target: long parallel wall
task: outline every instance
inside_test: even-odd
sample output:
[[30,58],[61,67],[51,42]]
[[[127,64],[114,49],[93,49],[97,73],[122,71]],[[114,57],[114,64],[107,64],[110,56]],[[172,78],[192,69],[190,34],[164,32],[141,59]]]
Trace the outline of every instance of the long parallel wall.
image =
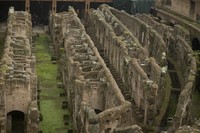
[[32,48],[31,44],[32,40],[32,29],[31,18],[30,14],[26,13],[27,12],[14,11],[14,8],[11,7],[9,11],[9,16],[7,24],[7,34],[5,42],[5,47],[3,55],[1,62],[1,107],[2,105],[1,112],[1,125],[0,132],[5,133],[7,127],[7,131],[11,130],[11,125],[9,125],[10,121],[13,117],[8,114],[12,114],[13,111],[19,111],[23,113],[25,117],[24,119],[25,125],[24,132],[30,133],[38,131],[38,120],[39,116],[37,104],[37,77],[35,74],[35,57],[32,52],[31,48]]
[[148,15],[142,14],[144,15],[139,15],[136,17],[140,19],[143,21],[154,28],[162,37],[164,40],[168,48],[167,57],[170,61],[171,59],[177,70],[179,69],[180,70],[178,73],[179,78],[181,81],[181,86],[184,86],[187,82],[186,78],[188,77],[189,71],[190,70],[194,70],[197,68],[193,68],[193,67],[194,64],[190,62],[195,62],[195,58],[191,56],[193,52],[189,44],[190,44],[189,38],[190,40],[190,35],[188,31],[181,26],[179,25],[175,25],[174,27],[168,26],[164,23],[167,23],[163,21],[159,22],[159,20],[155,18],[154,19]]
[[[162,98],[165,96],[169,98],[169,94],[163,90],[169,83],[167,83],[168,74],[166,76],[166,64],[164,63],[166,60],[165,54],[161,54],[160,61],[160,63],[164,66],[162,67],[159,66],[154,58],[148,58],[147,53],[149,52],[143,48],[137,40],[129,30],[118,20],[111,13],[106,6],[101,6],[99,10],[91,10],[89,14],[89,26],[94,27],[94,31],[96,31],[96,36],[100,42],[101,47],[103,47],[105,53],[109,58],[110,61],[114,66],[119,73],[124,82],[127,86],[133,100],[133,107],[135,102],[136,105],[144,114],[143,124],[150,124],[155,117],[162,117],[157,121],[161,121],[163,114],[159,114],[160,110],[164,108],[161,107],[162,102],[166,99]],[[164,109],[167,110],[166,106]]]
[[[60,70],[62,74],[63,85],[64,85],[67,95],[70,111],[72,112],[73,116],[74,129],[78,132],[86,132],[91,133],[102,132],[100,133],[112,132],[120,128],[128,127],[122,130],[133,130],[135,129],[140,130],[140,128],[136,126],[131,126],[135,123],[132,115],[131,106],[130,102],[125,100],[121,92],[111,74],[109,70],[106,66],[97,49],[94,45],[90,38],[86,33],[84,27],[78,18],[73,8],[70,7],[68,12],[59,13],[53,14],[51,20],[54,20],[51,24],[53,30],[53,25],[63,25],[59,33],[63,33],[64,40],[63,45],[61,60],[61,66]],[[52,37],[56,36],[53,31]],[[59,39],[59,35],[55,40]],[[55,19],[59,18],[58,21]]]
[[[195,83],[195,78],[197,69],[196,66],[196,62],[195,57],[192,56],[193,52],[189,44],[189,32],[184,29],[183,27],[176,25],[174,29],[170,29],[167,34],[167,30],[166,27],[163,34],[159,31],[157,27],[153,29],[153,28],[137,18],[133,16],[126,14],[128,13],[121,12],[113,8],[109,8],[112,13],[135,35],[139,41],[144,47],[148,46],[149,55],[150,57],[154,57],[158,63],[158,64],[162,64],[162,58],[163,52],[166,53],[166,58],[170,60],[175,64],[176,70],[179,70],[179,77],[182,77],[182,83],[181,81],[182,90],[180,94],[177,106],[176,113],[174,117],[174,125],[176,128],[183,125],[184,124],[188,124],[188,120],[190,112],[191,104],[191,94],[193,87]],[[165,89],[164,86],[163,89]]]
[[[167,58],[174,64],[175,68],[177,71],[179,79],[180,79],[182,88],[181,89],[182,91],[179,98],[175,116],[175,126],[180,126],[189,122],[185,119],[187,119],[190,111],[186,112],[186,108],[190,108],[191,104],[191,95],[192,91],[195,81],[195,75],[197,70],[196,65],[195,57],[193,56],[193,52],[189,44],[190,44],[190,35],[188,31],[179,25],[175,25],[173,29],[169,26],[166,26],[163,22],[163,21],[160,23],[151,17],[147,15],[138,15],[137,17],[139,18],[150,25],[160,33],[164,39],[168,47],[168,49]],[[183,114],[187,114],[186,116],[185,118]],[[181,110],[181,109],[184,105],[184,109]],[[162,31],[158,29],[163,29]]]

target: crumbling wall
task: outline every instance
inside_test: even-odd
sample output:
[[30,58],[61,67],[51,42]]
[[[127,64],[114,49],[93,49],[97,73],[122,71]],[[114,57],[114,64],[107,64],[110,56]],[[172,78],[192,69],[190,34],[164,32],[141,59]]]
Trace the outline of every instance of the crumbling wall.
[[192,90],[195,83],[195,75],[197,70],[196,65],[195,57],[193,57],[193,52],[190,46],[190,36],[189,31],[188,31],[181,26],[179,25],[175,25],[173,29],[171,28],[164,28],[168,26],[156,22],[153,18],[148,15],[138,15],[139,18],[147,23],[152,26],[159,32],[158,28],[157,27],[162,25],[163,28],[161,28],[165,31],[165,35],[160,32],[168,46],[168,53],[167,55],[169,60],[175,65],[175,69],[177,70],[178,76],[181,82],[182,90],[180,94],[177,106],[174,123],[175,128],[176,128],[184,124],[188,124],[189,117],[190,117],[191,95]]
[[180,83],[184,85],[187,82],[184,78],[188,76],[188,69],[192,68],[191,67],[190,64],[191,66],[192,51],[189,45],[190,45],[190,33],[186,29],[179,25],[175,25],[173,28],[169,26],[166,25],[166,22],[162,21],[160,21],[154,17],[154,18],[148,15],[144,14],[140,15],[135,16],[140,19],[155,29],[162,37],[167,45],[168,51],[167,55],[175,64],[177,70],[180,69],[179,76],[180,79],[182,79],[182,83]]
[[167,48],[168,49],[166,53],[167,55],[167,59],[173,62],[177,71],[179,79],[181,80],[182,90],[180,95],[179,98],[176,112],[175,117],[174,125],[177,127],[182,125],[183,124],[187,124],[190,112],[191,100],[191,92],[194,85],[196,70],[196,62],[194,57],[192,57],[193,53],[193,52],[190,46],[190,35],[188,31],[181,26],[180,25],[176,25],[172,28],[173,27],[166,26],[167,23],[163,21],[159,21],[157,18],[153,18],[148,15],[142,14],[144,15],[139,15],[135,16],[137,17],[155,29],[161,35],[163,39],[166,44]]
[[70,17],[68,16],[71,16],[72,18],[75,12],[76,11],[72,11],[69,13],[65,12],[61,13],[52,13],[50,16],[50,25],[49,23],[50,32],[52,40],[52,50],[51,57],[52,55],[52,60],[59,60],[61,56],[61,54],[60,49],[63,48],[64,44],[65,33],[68,28],[69,24],[71,24],[71,26],[79,25],[81,29],[84,28],[83,26],[78,24],[77,22],[80,22],[76,19],[65,19]]
[[190,16],[190,7],[191,9],[190,5],[190,1],[188,0],[172,0],[171,9],[178,13],[179,13],[186,16]]
[[[147,123],[151,119],[158,115],[158,109],[159,111],[161,102],[156,101],[155,97],[160,97],[161,101],[163,100],[162,89],[164,85],[165,87],[166,82],[165,78],[160,77],[166,74],[166,70],[161,68],[156,62],[156,61],[152,59],[147,63],[142,63],[146,60],[148,61],[147,50],[145,50],[142,47],[132,33],[129,32],[127,28],[108,11],[107,7],[101,6],[101,10],[91,10],[89,13],[89,25],[94,28],[95,33],[97,38],[100,43],[99,47],[103,49],[105,54],[108,56],[110,61],[119,73],[124,83],[128,89],[129,93],[131,93],[131,96],[134,101],[133,106],[136,106],[142,110],[144,116],[142,122]],[[144,50],[142,59],[138,56],[137,52],[141,50]],[[143,69],[142,66],[149,67],[149,69]],[[162,55],[165,59],[162,59],[162,63],[167,58]],[[165,66],[167,64],[161,63]],[[148,75],[146,74],[148,71]],[[132,40],[130,39],[135,38]],[[154,72],[156,75],[155,77]]]
[[69,8],[69,11],[66,13],[54,14],[57,15],[66,16],[61,23],[65,23],[67,29],[63,29],[60,32],[64,31],[64,46],[62,52],[62,56],[61,60],[62,64],[61,68],[63,81],[64,86],[67,92],[67,97],[70,109],[73,114],[73,119],[74,127],[77,132],[105,132],[108,130],[112,131],[117,127],[133,125],[134,120],[132,119],[132,115],[130,111],[131,107],[131,102],[125,101],[123,96],[111,74],[90,38],[86,33],[84,28],[77,16],[73,8]]
[[[3,55],[1,62],[2,63],[1,70],[3,77],[3,89],[5,96],[4,113],[5,117],[4,121],[5,124],[7,114],[13,111],[20,111],[24,113],[27,117],[25,121],[27,122],[27,132],[38,132],[38,122],[39,115],[38,117],[37,100],[37,77],[35,74],[35,57],[32,53],[32,48],[31,44],[32,40],[32,29],[31,18],[30,14],[26,13],[27,12],[14,11],[14,8],[11,7],[9,10],[9,16],[7,24],[7,34],[5,42],[5,47]],[[1,128],[1,132],[5,132],[6,124]],[[29,117],[29,116],[34,113],[34,117]],[[33,107],[33,103],[36,103]]]
[[175,27],[171,27],[169,23],[163,20],[159,20],[159,18],[150,16],[151,15],[143,14],[138,14],[135,16],[150,26],[154,29],[160,34],[167,45],[168,46],[170,42],[169,41],[171,37],[177,36],[177,35],[182,37],[186,42],[190,44],[190,35],[189,31],[185,29],[185,28],[180,25],[177,24],[173,26]]
[[167,52],[167,48],[165,43],[161,36],[160,36],[158,32],[156,32],[153,28],[149,26],[145,23],[139,19],[135,17],[124,12],[121,12],[115,9],[110,7],[110,10],[114,16],[116,16],[131,32],[138,40],[143,47],[148,51],[148,56],[150,57],[154,57],[159,65],[161,65],[162,59],[162,54],[163,52]]

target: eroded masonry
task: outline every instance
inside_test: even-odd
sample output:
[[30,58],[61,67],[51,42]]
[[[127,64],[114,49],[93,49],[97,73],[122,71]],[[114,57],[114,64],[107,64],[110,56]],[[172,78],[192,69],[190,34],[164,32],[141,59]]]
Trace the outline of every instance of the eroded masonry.
[[20,11],[15,11],[14,8],[9,8],[9,16],[7,24],[7,30],[6,34],[5,47],[1,61],[1,101],[0,99],[1,105],[1,121],[0,119],[1,124],[0,133],[9,133],[15,131],[19,131],[23,133],[32,133],[38,131],[38,123],[39,115],[37,107],[37,77],[35,74],[35,58],[32,52],[32,48],[31,44],[32,40],[32,30],[31,17],[28,13]]
[[[163,127],[163,121],[171,122],[164,125],[168,130],[173,132],[182,126],[190,124],[192,99],[191,98],[197,70],[196,65],[196,60],[190,45],[190,33],[180,25],[171,26],[165,21],[152,16],[143,14],[133,16],[121,11],[115,9],[106,5],[102,5],[97,10],[91,9],[88,14],[86,26],[85,29],[74,10],[71,7],[68,12],[52,14],[51,17],[50,31],[53,39],[53,59],[60,59],[61,64],[59,70],[67,96],[69,106],[70,110],[73,115],[73,121],[75,130],[79,132],[114,132],[118,133],[137,132],[159,132]],[[175,106],[170,113],[171,106],[170,100],[173,95],[176,95]],[[187,129],[189,130],[198,130],[194,128]]]
[[[49,19],[49,32],[52,43],[48,47],[51,54],[51,60],[53,64],[58,64],[58,73],[57,78],[63,82],[57,84],[60,88],[64,88],[64,93],[60,94],[65,97],[67,101],[63,101],[63,109],[69,109],[71,117],[73,121],[73,131],[79,133],[131,133],[166,132],[170,133],[174,132],[179,133],[187,131],[190,132],[200,132],[200,114],[195,107],[200,107],[200,104],[196,103],[199,99],[194,94],[197,86],[198,76],[198,54],[192,50],[191,37],[195,34],[186,26],[182,24],[168,22],[152,15],[142,14],[130,15],[124,11],[120,11],[107,5],[102,5],[95,9],[90,9],[87,13],[86,19],[82,23],[73,7],[69,7],[68,11],[59,13],[51,12]],[[37,92],[38,86],[37,77],[35,73],[35,66],[36,60],[34,54],[37,50],[32,45],[32,30],[31,15],[26,12],[14,11],[14,8],[10,8],[6,34],[5,46],[1,62],[1,92],[1,110],[1,126],[0,131],[9,133],[17,130],[30,133],[43,132],[39,127],[38,95]],[[63,115],[64,120],[69,119],[67,115]],[[68,132],[72,132],[71,128]]]

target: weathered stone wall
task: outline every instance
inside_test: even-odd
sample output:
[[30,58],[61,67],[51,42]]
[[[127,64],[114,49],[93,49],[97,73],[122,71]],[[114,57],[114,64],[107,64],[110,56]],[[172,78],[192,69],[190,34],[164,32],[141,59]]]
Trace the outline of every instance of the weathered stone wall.
[[[37,102],[37,77],[35,74],[35,57],[32,53],[31,48],[32,48],[31,44],[32,40],[32,29],[31,18],[30,14],[26,13],[27,12],[14,11],[14,8],[10,8],[9,12],[9,16],[7,24],[7,34],[5,42],[5,47],[3,55],[1,62],[2,63],[1,67],[1,71],[4,78],[3,89],[5,96],[4,112],[5,118],[5,122],[7,114],[13,111],[20,111],[24,113],[27,117],[25,121],[27,122],[27,132],[37,132],[38,128],[38,122],[39,115],[38,117]],[[6,125],[0,131],[5,132]],[[28,117],[32,115],[33,113],[35,117]]]
[[[168,32],[166,35],[161,33],[161,35],[163,35],[163,38],[167,37],[168,38],[164,39],[166,43],[168,47],[168,50],[167,57],[169,61],[173,62],[174,66],[177,71],[178,76],[181,83],[182,91],[179,98],[176,112],[175,117],[175,125],[177,129],[177,127],[188,123],[187,119],[189,118],[189,111],[191,104],[191,94],[193,87],[195,83],[195,75],[197,70],[196,65],[195,57],[193,56],[193,52],[190,46],[190,40],[189,42],[190,35],[188,31],[179,25],[177,25],[172,29],[168,28],[164,28],[168,26],[166,26],[162,24],[162,29],[167,30],[163,32],[167,33]],[[138,17],[150,25],[159,32],[159,29],[156,27],[161,25],[157,22],[153,20],[154,19],[147,15],[139,15],[136,17]]]
[[156,21],[151,17],[148,15],[142,14],[144,15],[137,15],[138,19],[139,18],[146,23],[151,26],[162,35],[162,37],[167,45],[168,51],[167,55],[170,60],[174,60],[173,61],[175,64],[177,70],[180,69],[179,76],[180,79],[182,79],[181,82],[182,85],[184,85],[188,82],[184,79],[188,76],[189,72],[190,71],[186,71],[192,67],[191,65],[190,67],[191,63],[192,65],[191,60],[194,60],[192,56],[192,52],[193,52],[190,46],[189,47],[190,41],[190,35],[189,31],[188,31],[181,26],[179,25],[175,25],[174,28],[173,28],[169,26],[165,26],[167,25],[162,21],[159,23],[157,18],[157,21]]
[[167,45],[168,45],[169,40],[171,37],[179,35],[180,36],[185,39],[189,44],[190,42],[190,34],[188,30],[187,30],[183,27],[179,25],[175,25],[173,28],[170,26],[169,26],[168,22],[167,22],[163,20],[159,20],[159,18],[150,16],[151,15],[143,14],[138,14],[135,16],[150,26],[154,29],[160,34]]
[[118,127],[130,126],[130,125],[134,124],[134,119],[129,119],[132,118],[131,109],[131,102],[125,101],[123,96],[111,74],[90,38],[86,33],[84,28],[73,9],[69,7],[69,12],[57,14],[54,16],[65,16],[61,23],[65,23],[66,28],[59,32],[64,32],[64,44],[61,61],[62,65],[61,67],[63,84],[67,92],[67,97],[70,109],[73,114],[73,119],[74,127],[77,132],[101,132],[103,133],[109,130],[111,131]]
[[195,20],[199,21],[200,9],[199,11],[200,2],[197,0],[169,0],[171,4],[168,4],[167,0],[156,0],[156,3],[158,7],[166,8],[170,9],[175,12],[192,19]]
[[158,32],[157,32],[152,28],[142,21],[135,17],[128,14],[124,12],[121,12],[113,8],[110,8],[110,10],[117,18],[118,19],[129,29],[138,40],[143,47],[148,51],[148,56],[150,57],[154,57],[159,65],[161,65],[162,59],[162,53],[167,51],[167,48],[165,43],[161,36],[160,36]]
[[196,9],[195,7],[196,11],[196,19],[199,23],[200,21],[200,7],[199,9],[200,5],[200,2],[197,2],[196,5]]
[[[101,47],[103,47],[104,51],[108,56],[110,61],[118,71],[119,71],[124,83],[126,84],[137,106],[144,110],[146,118],[150,119],[157,115],[158,108],[161,107],[163,112],[160,112],[160,119],[164,115],[165,110],[166,112],[167,105],[160,106],[163,102],[167,103],[166,96],[169,101],[169,93],[163,88],[171,84],[169,80],[167,82],[167,76],[162,75],[167,72],[167,59],[173,62],[177,71],[179,77],[181,81],[182,90],[178,101],[177,110],[175,117],[175,125],[182,124],[187,124],[186,118],[188,118],[189,112],[186,108],[190,108],[191,94],[192,89],[194,84],[196,71],[196,62],[191,49],[189,41],[190,36],[189,32],[179,25],[175,25],[174,27],[166,26],[167,22],[163,21],[160,21],[156,18],[152,18],[146,15],[131,16],[126,13],[118,11],[114,8],[103,5],[96,11],[91,11],[90,15],[90,24],[94,24],[93,26],[97,37],[100,41]],[[142,45],[148,52],[150,57],[154,57],[149,59],[147,58],[143,59],[132,55],[131,52],[122,52],[125,51],[129,51],[132,43],[137,42],[134,37],[134,41],[125,40],[124,35],[129,32],[127,28],[133,33],[133,35],[130,33],[128,37],[131,36],[135,35],[138,40]],[[143,91],[149,86],[139,80],[146,81],[151,84],[152,86],[151,92]],[[133,62],[132,57],[141,59],[140,60]],[[148,92],[146,98],[144,92]],[[117,47],[121,47],[119,51]],[[123,65],[122,69],[119,67]],[[141,20],[137,19],[138,16]],[[132,63],[132,66],[128,66]],[[119,61],[119,66],[118,63],[118,59]],[[114,38],[112,39],[112,35]],[[158,121],[155,123],[159,123]],[[158,66],[161,65],[162,67]],[[148,104],[148,110],[147,107]]]
[[[190,35],[188,31],[179,25],[175,25],[174,29],[170,31],[172,31],[172,32],[166,41],[167,41],[168,49],[169,49],[168,54],[168,59],[172,61],[174,64],[176,68],[179,78],[181,81],[182,90],[180,95],[179,98],[176,112],[175,117],[174,124],[175,128],[184,124],[188,124],[187,118],[188,119],[189,118],[191,102],[191,94],[193,87],[195,83],[195,79],[196,71],[197,71],[195,57],[193,57],[193,52],[190,46]],[[144,18],[147,18],[147,14],[146,17],[142,17],[144,21]]]
[[172,0],[171,9],[181,14],[188,16],[191,14],[189,14],[190,6],[190,0]]
[[[162,91],[162,87],[165,86],[165,78],[161,78],[161,75],[165,75],[162,70],[160,66],[158,65],[154,59],[150,58],[146,55],[141,58],[134,53],[140,50],[140,48],[143,49],[142,46],[138,47],[139,43],[131,33],[123,25],[120,21],[115,18],[108,10],[107,12],[107,8],[102,6],[101,8],[101,12],[97,10],[92,10],[89,14],[90,19],[89,26],[94,27],[94,31],[96,31],[96,36],[100,42],[101,45],[98,47],[103,47],[104,51],[109,58],[110,62],[111,62],[119,73],[123,81],[126,85],[131,96],[136,104],[140,109],[144,111],[144,117],[143,122],[146,123],[147,119],[151,119],[157,115],[160,108],[161,103],[163,99]],[[161,102],[156,102],[156,98],[160,97]],[[126,39],[124,36],[127,35],[124,33],[129,33],[129,35]],[[130,41],[128,38],[132,38],[130,37],[134,38],[134,41]],[[129,52],[128,53],[129,49],[134,49],[133,52]],[[143,52],[146,53],[148,52]]]
[[196,67],[196,63],[195,58],[191,55],[193,55],[193,52],[189,44],[190,44],[189,40],[190,36],[189,32],[185,29],[179,25],[175,25],[173,29],[170,27],[165,25],[166,22],[162,21],[163,22],[159,23],[158,19],[154,18],[154,19],[147,15],[137,15],[137,17],[154,28],[161,35],[165,42],[167,47],[167,52],[166,52],[168,60],[172,61],[175,66],[175,68],[177,71],[179,78],[181,81],[182,91],[179,98],[177,107],[177,111],[175,115],[175,125],[181,126],[183,124],[187,124],[188,121],[185,120],[189,117],[189,112],[188,110],[186,111],[187,108],[190,108],[191,104],[191,92],[195,82]]
[[[52,13],[50,17],[50,25],[49,23],[50,32],[52,39],[52,41],[53,45],[52,43],[53,50],[51,54],[52,54],[52,58],[54,61],[54,59],[58,60],[61,57],[60,48],[63,48],[64,44],[65,33],[69,26],[69,23],[73,25],[71,26],[77,25],[77,22],[81,21],[80,20],[78,21],[70,19],[65,19],[68,18],[70,17],[68,16],[72,16],[75,14],[71,13],[69,14],[66,12],[62,13],[55,13],[57,14]],[[79,25],[81,29],[84,28],[83,25]]]

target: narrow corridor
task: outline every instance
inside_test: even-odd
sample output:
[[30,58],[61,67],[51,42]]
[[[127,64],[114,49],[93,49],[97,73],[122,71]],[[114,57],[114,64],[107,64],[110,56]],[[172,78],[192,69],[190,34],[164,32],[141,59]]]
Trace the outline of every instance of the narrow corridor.
[[44,34],[40,34],[36,39],[35,45],[36,49],[36,58],[37,62],[36,66],[37,74],[39,82],[39,94],[40,114],[41,112],[40,121],[40,130],[44,133],[66,133],[69,128],[70,130],[71,126],[72,125],[66,123],[64,119],[64,116],[69,115],[68,111],[66,109],[62,109],[62,104],[66,99],[67,98],[61,96],[62,92],[63,93],[64,89],[60,88],[58,88],[57,83],[59,82],[56,77],[57,77],[57,64],[53,64],[51,61],[51,57],[48,49],[49,39],[48,35]]

